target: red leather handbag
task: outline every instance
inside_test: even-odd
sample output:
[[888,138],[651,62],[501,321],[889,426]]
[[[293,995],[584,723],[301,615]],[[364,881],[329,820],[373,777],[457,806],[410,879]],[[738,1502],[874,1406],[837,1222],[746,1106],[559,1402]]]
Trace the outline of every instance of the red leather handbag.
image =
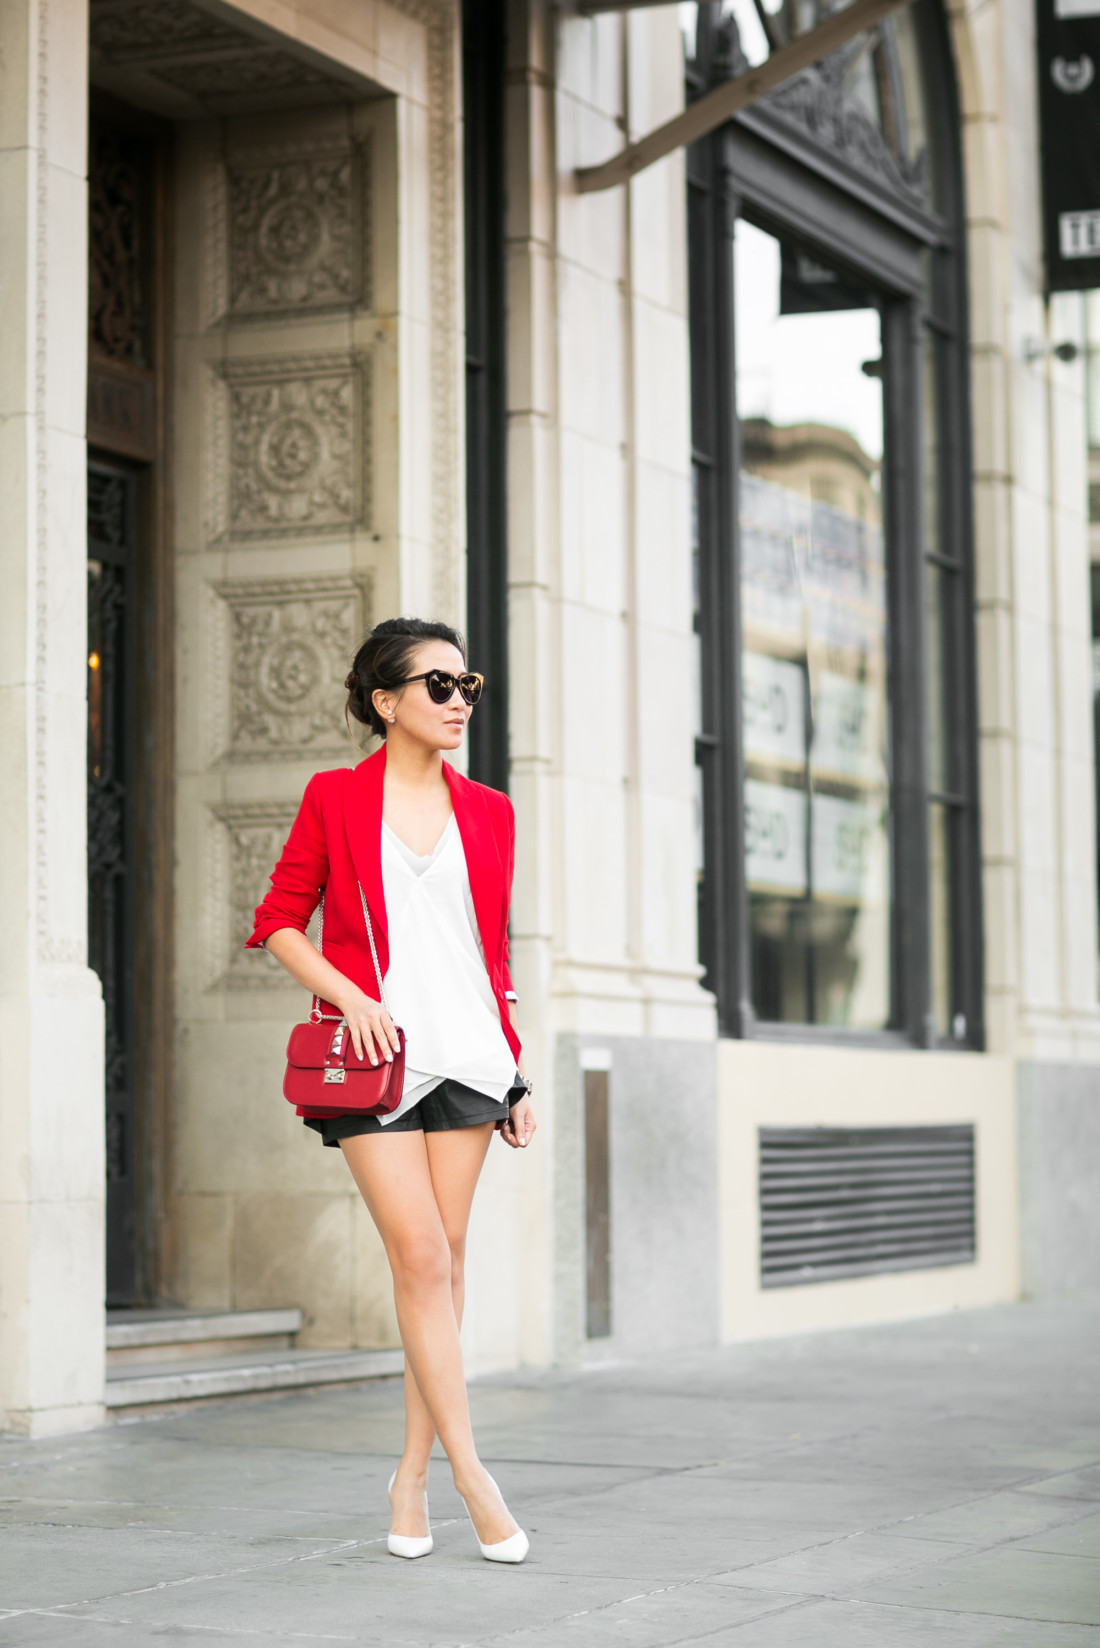
[[[357,1058],[346,1020],[340,1015],[322,1013],[319,999],[315,995],[308,1022],[294,1026],[287,1047],[287,1065],[283,1086],[284,1095],[301,1116],[349,1114],[388,1115],[398,1107],[402,1096],[405,1064],[405,1036],[398,1027],[399,1049],[390,1061],[382,1059],[377,1066]],[[360,886],[360,897],[382,1006],[388,1010],[369,909]],[[323,955],[324,899],[321,895],[318,949]]]

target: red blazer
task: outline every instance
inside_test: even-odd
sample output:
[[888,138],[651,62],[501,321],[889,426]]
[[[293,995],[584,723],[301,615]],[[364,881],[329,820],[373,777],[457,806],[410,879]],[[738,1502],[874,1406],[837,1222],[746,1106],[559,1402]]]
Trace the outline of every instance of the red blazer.
[[[324,891],[324,955],[336,968],[377,1001],[378,990],[359,894],[361,884],[370,909],[382,974],[388,969],[388,931],[381,866],[381,829],[386,751],[384,747],[353,769],[342,768],[317,774],[309,781],[283,853],[272,874],[270,890],[255,911],[255,926],[245,948],[259,948],[271,934],[286,927],[304,932]],[[521,1046],[508,1016],[506,993],[513,990],[508,963],[508,919],[514,863],[514,814],[510,800],[502,793],[467,779],[445,762],[443,766],[467,863],[474,906],[488,972],[506,1038],[517,1059]]]

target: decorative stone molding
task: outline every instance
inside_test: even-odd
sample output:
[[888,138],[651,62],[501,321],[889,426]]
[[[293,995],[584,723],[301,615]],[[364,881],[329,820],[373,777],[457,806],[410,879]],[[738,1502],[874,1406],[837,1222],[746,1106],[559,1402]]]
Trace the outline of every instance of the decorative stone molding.
[[206,145],[201,168],[202,209],[201,290],[200,297],[203,327],[209,328],[224,318],[228,305],[228,189],[226,169],[220,145],[211,136]]
[[224,803],[210,808],[213,826],[207,854],[208,988],[271,990],[293,984],[286,973],[266,951],[245,951],[244,944],[252,930],[255,909],[267,891],[269,879],[285,843],[297,810],[293,803],[281,802]]
[[[300,209],[305,194],[288,170],[294,160],[309,166],[331,152],[324,142],[305,134],[300,145],[234,147],[227,156],[210,148],[204,178],[203,323],[209,328],[228,318],[250,322],[279,315],[371,304],[368,191],[370,184],[369,150],[347,145],[353,156],[349,212],[359,214],[359,231],[352,230],[352,297],[342,296],[348,279],[333,268],[333,249],[344,241],[343,206],[325,203],[334,220],[320,234]],[[429,297],[430,305],[430,447],[427,454],[431,517],[431,604],[435,610],[460,618],[464,607],[464,470],[462,458],[464,371],[464,341],[460,278],[461,248],[456,207],[458,141],[456,77],[458,10],[455,0],[391,0],[394,8],[424,29],[427,65]],[[255,244],[264,208],[243,201],[243,187],[234,187],[227,172],[242,180],[254,167],[284,174],[273,182],[274,196],[286,197],[283,245],[292,267],[278,270],[269,255],[265,268],[256,264],[245,243]],[[224,475],[207,493],[208,538],[240,535],[226,520]],[[226,450],[209,416],[205,420],[208,473],[216,478]],[[247,536],[270,533],[258,524],[244,530]],[[288,523],[271,523],[278,533],[294,530]],[[366,493],[360,518],[366,520]]]
[[[321,578],[243,580],[211,586],[220,610],[210,614],[217,630],[212,651],[225,657],[224,629],[228,627],[228,713],[213,716],[210,727],[217,741],[210,758],[239,762],[312,758],[328,752],[347,754],[347,735],[343,724],[344,678],[365,624],[368,592],[365,582],[344,576]],[[225,665],[211,686],[225,704]]]
[[367,303],[366,274],[369,267],[370,223],[368,154],[362,146],[341,145],[320,150],[296,144],[233,153],[228,166],[229,306],[233,319],[293,312],[326,310]]
[[210,407],[207,422],[211,494],[208,516],[216,534],[239,540],[343,534],[367,522],[370,470],[365,446],[368,394],[368,360],[361,355],[279,357],[222,364],[219,370],[228,438],[217,438],[218,413]]
[[113,92],[137,92],[136,102],[169,113],[236,115],[292,105],[320,104],[329,99],[346,100],[362,82],[338,64],[299,50],[292,37],[268,26],[235,27],[230,6],[218,17],[204,5],[175,0],[89,0],[89,41],[92,66],[108,71]]
[[204,536],[208,544],[225,537],[228,524],[228,466],[227,459],[228,437],[228,392],[226,382],[217,370],[204,372],[202,379],[201,443],[202,483],[201,493],[204,521]]
[[457,150],[455,69],[458,7],[454,0],[391,0],[397,9],[427,29],[429,135],[430,219],[431,379],[432,448],[431,452],[432,608],[442,614],[460,614],[464,607],[464,566],[455,546],[464,542],[463,508],[464,480],[461,459],[464,344],[459,298],[459,244],[456,217],[456,168]]
[[295,102],[319,101],[325,92],[347,95],[347,85],[337,81],[288,52],[276,50],[260,50],[248,45],[234,54],[197,61],[183,59],[158,61],[156,71],[158,77],[169,84],[203,99],[218,100],[260,94],[295,92]]
[[231,619],[230,607],[214,584],[204,581],[199,592],[199,622],[201,641],[203,689],[199,696],[202,763],[209,768],[225,759],[230,740],[231,686],[229,659]]
[[[36,948],[40,962],[81,965],[88,959],[82,904],[64,896],[59,885],[57,856],[58,829],[67,830],[71,822],[57,804],[59,747],[55,738],[59,712],[49,693],[51,618],[60,577],[72,576],[63,558],[51,566],[53,547],[66,548],[51,505],[50,443],[47,423],[49,299],[56,277],[51,271],[50,213],[57,209],[50,199],[51,48],[56,51],[55,31],[65,23],[45,0],[38,0],[36,57],[34,67],[33,246],[33,346],[34,628],[34,889]],[[65,282],[59,283],[62,296],[69,295]]]

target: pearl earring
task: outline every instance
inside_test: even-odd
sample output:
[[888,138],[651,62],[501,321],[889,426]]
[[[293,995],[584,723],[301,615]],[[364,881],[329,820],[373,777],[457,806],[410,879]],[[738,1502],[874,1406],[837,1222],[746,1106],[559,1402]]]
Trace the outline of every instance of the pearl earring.
[[388,720],[391,724],[395,722],[395,716],[388,716]]

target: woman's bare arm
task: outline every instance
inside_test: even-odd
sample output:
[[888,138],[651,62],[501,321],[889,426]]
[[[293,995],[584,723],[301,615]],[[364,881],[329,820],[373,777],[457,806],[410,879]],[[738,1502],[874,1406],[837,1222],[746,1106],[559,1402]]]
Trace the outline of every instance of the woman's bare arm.
[[[529,1097],[526,1095],[511,1107],[507,1118],[500,1129],[502,1139],[513,1148],[525,1146],[533,1136],[537,1125]],[[510,1023],[516,1029],[516,1016],[515,1003],[510,1000],[507,1004]],[[522,1052],[517,1062],[520,1075],[526,1075]]]
[[400,1045],[393,1021],[384,1009],[322,956],[301,931],[290,927],[279,929],[268,937],[265,946],[295,980],[313,995],[336,1006],[347,1021],[356,1055],[362,1060],[365,1050],[372,1064],[377,1064],[379,1053],[389,1060]]

